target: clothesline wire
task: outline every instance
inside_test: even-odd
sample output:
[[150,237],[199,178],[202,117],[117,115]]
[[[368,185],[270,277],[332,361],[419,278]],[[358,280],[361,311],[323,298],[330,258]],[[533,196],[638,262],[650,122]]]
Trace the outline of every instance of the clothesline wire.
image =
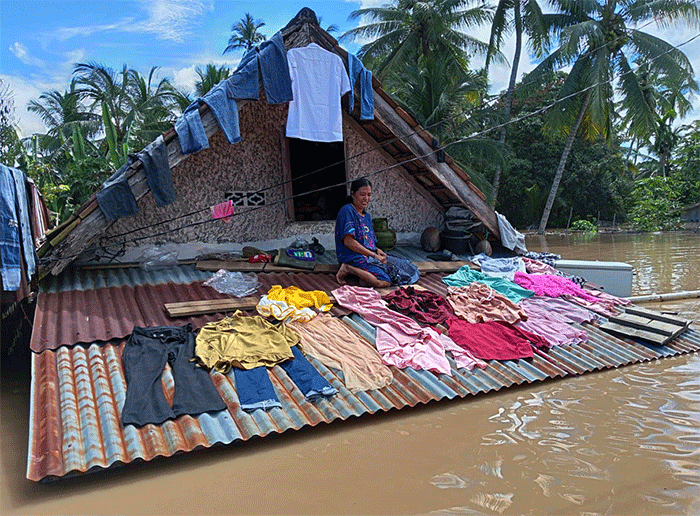
[[[508,92],[490,96],[485,104],[474,106],[421,128],[411,131],[400,136],[395,136],[377,145],[333,163],[325,165],[321,167],[298,176],[292,179],[284,180],[255,191],[260,193],[284,186],[292,182],[297,181],[342,164],[346,164],[351,161],[408,137],[415,135],[420,131],[432,129],[442,124],[446,124],[457,118],[465,117],[477,110],[482,110],[489,107],[506,96]],[[212,206],[206,206],[185,214],[180,215],[139,228],[135,228],[112,236],[111,238],[119,238],[154,226],[160,225],[204,212],[209,210]],[[534,79],[526,82],[521,82],[518,89],[534,84]],[[588,51],[583,55],[588,55],[608,44],[608,42],[600,46]],[[443,149],[451,143],[446,143],[432,150],[436,152]],[[640,29],[645,27],[657,20],[653,19],[637,28]],[[348,181],[341,184],[326,188],[333,188],[343,185],[347,185]],[[613,40],[622,39],[622,34]],[[507,124],[496,127],[503,127]]]
[[[445,144],[442,149],[470,140],[506,126],[517,123],[544,112],[562,102],[574,97],[585,93],[589,90],[601,85],[613,82],[618,77],[613,77],[604,81],[600,81],[578,91],[557,99],[551,103],[536,110],[502,123]],[[62,255],[61,259],[74,258],[86,252],[97,251],[109,247],[124,246],[131,243],[168,234],[172,232],[198,226],[219,220],[211,218],[184,225],[174,229],[111,243],[102,241],[97,245],[72,255]],[[332,185],[298,193],[264,205],[253,207],[247,210],[233,214],[233,216],[245,215],[266,208],[281,204],[300,196],[316,193],[345,185],[346,181]],[[424,158],[431,155],[436,151],[431,149],[431,152],[416,156],[410,159],[364,174],[364,177],[371,177],[387,171]],[[169,222],[200,213],[211,208],[207,207],[193,212],[131,230],[123,234],[108,237],[113,239]],[[652,62],[677,49],[690,43],[700,36],[700,32],[693,37],[647,61]],[[630,70],[619,75],[623,76],[635,72]]]

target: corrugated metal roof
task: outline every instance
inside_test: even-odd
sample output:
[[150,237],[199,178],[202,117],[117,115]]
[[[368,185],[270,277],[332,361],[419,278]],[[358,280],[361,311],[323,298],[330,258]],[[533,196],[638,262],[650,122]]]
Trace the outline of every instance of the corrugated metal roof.
[[[189,284],[179,281],[198,276],[192,268],[176,267],[172,269],[174,282],[154,284],[150,281],[168,279],[167,270],[145,274],[139,268],[121,269],[110,269],[108,273],[100,275],[76,275],[75,290],[64,280],[60,289],[55,289],[55,284],[49,285],[50,290],[38,293],[33,332],[30,345],[33,351],[38,352],[78,343],[90,343],[125,337],[133,331],[134,326],[142,327],[171,325],[176,326],[192,323],[196,329],[208,322],[220,319],[221,315],[213,314],[182,318],[170,318],[164,308],[165,304],[185,301],[215,299],[229,299],[234,296],[222,294],[198,281]],[[305,290],[321,290],[329,292],[339,286],[333,274],[285,273],[267,273],[257,275],[262,285],[257,291],[261,294],[267,292],[272,285],[297,286]],[[444,274],[431,273],[422,277],[418,284],[445,295],[446,287],[441,280]],[[337,315],[349,312],[337,305],[332,312]],[[114,285],[100,288],[83,288],[88,284]],[[208,272],[205,281],[213,274]]]
[[[384,389],[353,394],[345,388],[341,375],[311,357],[311,362],[340,393],[334,397],[309,403],[279,365],[271,369],[272,382],[283,406],[266,412],[260,410],[250,414],[241,410],[232,376],[213,373],[214,381],[230,410],[196,416],[183,416],[160,425],[147,425],[141,428],[121,425],[120,416],[125,397],[126,387],[121,361],[124,340],[86,346],[63,347],[32,355],[31,414],[27,477],[34,481],[51,479],[129,463],[229,443],[348,418],[443,399],[459,398],[550,378],[577,375],[596,370],[693,351],[700,350],[700,333],[692,329],[661,350],[607,335],[585,324],[592,337],[586,346],[556,347],[547,352],[536,351],[533,360],[491,361],[486,369],[469,371],[457,368],[451,359],[453,376],[409,369],[401,370],[392,367],[394,381]],[[342,318],[372,341],[374,330],[356,314]],[[168,399],[173,397],[173,378],[167,367],[163,377]]]
[[[469,371],[457,368],[451,358],[452,376],[410,369],[400,370],[393,367],[394,381],[383,389],[353,394],[346,389],[340,373],[311,358],[311,362],[339,391],[338,396],[309,403],[282,369],[277,366],[271,369],[271,378],[283,407],[249,414],[241,410],[232,376],[213,373],[214,381],[230,410],[219,413],[180,417],[160,425],[147,425],[142,428],[123,427],[120,420],[126,389],[121,359],[126,333],[106,342],[60,347],[32,354],[31,409],[27,477],[34,481],[49,480],[130,463],[248,439],[338,420],[443,399],[461,398],[517,385],[573,375],[700,350],[700,332],[691,329],[665,347],[646,345],[609,335],[594,325],[586,324],[581,327],[590,334],[586,344],[553,348],[545,352],[536,349],[533,359],[512,361],[490,361],[486,369]],[[329,290],[337,286],[332,275],[297,273],[260,274],[264,286],[295,284],[307,290]],[[100,273],[102,289],[111,288],[146,286],[142,272],[113,269]],[[353,313],[341,318],[373,343],[376,330],[358,315]],[[50,310],[37,308],[37,324],[52,327],[65,340],[70,340]],[[124,321],[133,317],[122,297],[118,303],[107,308],[115,314],[116,328],[128,328]],[[444,293],[446,288],[440,280],[441,274],[429,274],[420,279],[422,286]],[[141,316],[151,321],[162,308],[161,299],[145,304]],[[174,386],[171,372],[167,367],[163,377],[167,398],[172,399]],[[72,294],[79,303],[91,303],[95,294],[77,289]],[[172,283],[167,288],[186,293],[193,283]],[[153,273],[159,280],[168,279],[170,273],[166,270]],[[116,331],[104,323],[95,331]],[[51,333],[35,325],[35,329],[48,337]],[[178,267],[174,277],[181,277],[182,269]],[[70,309],[61,316],[71,318]],[[84,276],[75,281],[83,286]]]

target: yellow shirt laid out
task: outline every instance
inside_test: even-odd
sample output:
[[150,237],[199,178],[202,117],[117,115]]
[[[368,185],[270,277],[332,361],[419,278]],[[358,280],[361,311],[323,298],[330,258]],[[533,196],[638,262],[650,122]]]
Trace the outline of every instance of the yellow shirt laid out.
[[282,301],[290,305],[300,309],[311,307],[315,307],[325,312],[332,308],[332,304],[327,293],[318,290],[310,291],[305,291],[295,286],[283,288],[279,285],[273,285],[270,289],[267,295],[268,299],[274,301]]
[[234,315],[205,325],[199,332],[196,339],[195,356],[208,368],[214,368],[225,375],[232,367],[250,369],[260,366],[271,366],[293,358],[291,347],[300,344],[300,336],[283,323],[275,326],[259,316],[247,316],[238,310]]

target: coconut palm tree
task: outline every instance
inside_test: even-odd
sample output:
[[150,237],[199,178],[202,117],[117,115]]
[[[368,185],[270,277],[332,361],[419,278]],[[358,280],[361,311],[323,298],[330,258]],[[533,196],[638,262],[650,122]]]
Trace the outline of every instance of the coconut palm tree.
[[124,65],[119,73],[110,68],[96,63],[81,63],[75,66],[74,75],[80,97],[89,102],[89,109],[93,112],[100,112],[105,136],[113,166],[118,167],[130,152],[143,147],[167,128],[172,117],[172,108],[176,101],[177,93],[167,79],[156,80],[157,67],[152,67],[147,77]]
[[[362,46],[358,54],[363,61],[382,80],[391,70],[399,70],[409,63],[416,62],[418,57],[428,58],[431,54],[443,58],[466,59],[465,52],[484,53],[488,46],[463,30],[478,26],[490,20],[491,11],[481,3],[468,0],[395,0],[392,4],[379,7],[362,8],[351,13],[350,19],[369,19],[368,23],[347,31],[340,37],[340,41],[367,38],[373,40]],[[466,8],[473,3],[480,4],[472,8]]]
[[81,103],[76,81],[72,79],[69,89],[63,92],[55,90],[42,93],[37,100],[32,99],[28,105],[28,110],[38,115],[47,127],[47,134],[38,135],[39,147],[50,154],[60,150],[72,136],[76,125],[83,135],[91,137],[98,133],[101,125],[99,116],[92,113]]
[[229,39],[227,47],[224,49],[223,54],[234,51],[238,49],[243,48],[247,51],[252,49],[259,43],[265,40],[266,36],[259,32],[259,29],[266,24],[260,19],[255,20],[250,13],[246,13],[240,21],[233,25],[231,29],[232,33]]
[[[537,56],[541,56],[544,49],[548,42],[549,33],[546,18],[536,0],[499,0],[494,13],[485,66],[487,70],[492,61],[497,58],[504,41],[504,36],[512,30],[515,37],[515,47],[504,107],[504,122],[507,123],[510,119],[513,93],[515,89],[522,49],[523,34],[527,35],[530,51]],[[495,205],[497,198],[501,172],[501,167],[497,165],[493,182],[493,204]],[[499,141],[502,147],[506,144],[507,125],[503,125],[500,132]]]
[[[413,115],[422,126],[428,127],[438,140],[438,145],[450,145],[450,152],[453,158],[460,158],[460,166],[467,171],[475,184],[490,198],[491,186],[480,173],[468,164],[482,159],[498,163],[502,161],[498,146],[489,138],[462,138],[479,130],[480,116],[473,109],[481,104],[488,87],[485,70],[472,71],[464,67],[459,60],[430,56],[427,58],[419,57],[418,61],[389,76],[385,84],[403,108]],[[467,110],[471,112],[471,116],[466,115]]]
[[572,66],[560,92],[559,101],[549,112],[544,130],[548,134],[567,138],[538,229],[539,234],[544,233],[573,141],[581,127],[584,138],[611,138],[615,89],[625,111],[633,116],[635,124],[653,128],[656,121],[656,114],[644,100],[644,92],[631,64],[636,56],[641,56],[651,69],[672,80],[677,87],[692,79],[693,71],[690,61],[680,49],[636,27],[650,20],[667,27],[680,20],[700,26],[700,7],[697,1],[681,0],[550,0],[560,12],[552,26],[559,46],[548,55],[529,76],[533,80],[544,77],[561,67]]
[[195,92],[197,96],[203,96],[220,82],[228,78],[231,74],[231,70],[225,66],[218,67],[212,64],[207,64],[204,69],[199,66],[196,67],[196,72],[199,78],[195,83]]

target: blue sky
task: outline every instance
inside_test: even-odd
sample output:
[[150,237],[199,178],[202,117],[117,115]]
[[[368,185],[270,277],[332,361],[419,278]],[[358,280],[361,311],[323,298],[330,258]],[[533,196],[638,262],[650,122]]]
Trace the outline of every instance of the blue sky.
[[[13,91],[18,123],[24,136],[45,130],[42,122],[34,115],[26,111],[26,104],[46,90],[66,91],[74,65],[79,62],[96,62],[119,70],[125,64],[146,75],[152,66],[160,67],[158,78],[167,77],[184,90],[192,90],[196,76],[195,66],[209,64],[236,66],[240,53],[221,55],[231,33],[231,26],[248,12],[266,22],[261,31],[269,37],[285,25],[303,7],[311,7],[322,20],[322,26],[338,24],[341,33],[357,25],[357,21],[348,21],[349,14],[360,7],[383,4],[385,0],[331,0],[321,1],[271,0],[265,1],[247,0],[0,0],[0,77]],[[643,30],[655,33],[676,45],[698,33],[696,29],[655,30],[649,26]],[[509,72],[506,64],[491,69],[492,92],[500,91],[506,86]],[[700,72],[700,39],[682,48],[694,63],[696,73]],[[527,71],[535,65],[526,58],[521,63],[521,72]],[[355,53],[360,46],[355,43],[343,43],[345,49]],[[484,27],[475,34],[483,40],[488,39],[488,28]],[[475,58],[473,66],[483,66],[483,60]],[[512,48],[503,50],[509,58],[512,54]]]

